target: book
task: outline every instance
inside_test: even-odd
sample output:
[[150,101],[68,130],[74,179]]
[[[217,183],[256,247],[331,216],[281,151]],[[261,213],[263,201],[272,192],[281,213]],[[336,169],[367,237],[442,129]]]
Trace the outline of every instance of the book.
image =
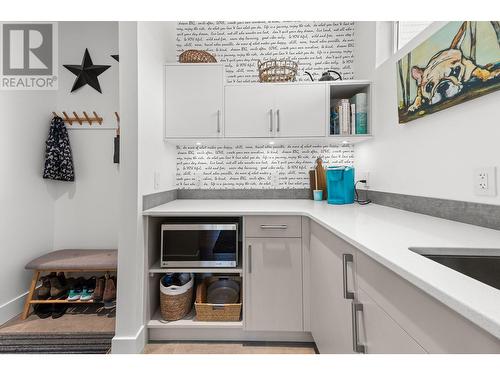
[[356,108],[355,110],[356,105],[355,104],[351,104],[350,107],[350,134],[357,134],[355,133],[356,127],[355,123],[356,119]]
[[368,126],[367,121],[368,117],[367,114],[368,110],[367,105],[367,93],[358,93],[351,98],[351,102],[355,107],[355,115],[354,113],[355,120],[354,125],[355,123],[355,132],[352,134],[367,134]]
[[349,129],[350,127],[350,104],[349,99],[342,99],[341,98],[340,103],[342,109],[341,126],[342,131],[341,132],[342,135],[346,135],[350,133]]

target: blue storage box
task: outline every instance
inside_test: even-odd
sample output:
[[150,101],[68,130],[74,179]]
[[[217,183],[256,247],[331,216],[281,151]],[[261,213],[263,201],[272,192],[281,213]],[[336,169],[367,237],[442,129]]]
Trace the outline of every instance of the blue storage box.
[[349,204],[354,203],[354,167],[330,167],[326,169],[327,195],[327,200],[329,204]]

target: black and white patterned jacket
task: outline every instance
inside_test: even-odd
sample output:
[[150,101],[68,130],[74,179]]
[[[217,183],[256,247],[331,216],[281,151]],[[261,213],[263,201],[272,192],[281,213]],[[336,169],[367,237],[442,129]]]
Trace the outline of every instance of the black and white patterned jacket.
[[43,175],[43,179],[50,179],[64,181],[74,181],[74,169],[68,132],[63,119],[59,117],[54,117],[51,122],[49,133],[46,143],[45,164]]

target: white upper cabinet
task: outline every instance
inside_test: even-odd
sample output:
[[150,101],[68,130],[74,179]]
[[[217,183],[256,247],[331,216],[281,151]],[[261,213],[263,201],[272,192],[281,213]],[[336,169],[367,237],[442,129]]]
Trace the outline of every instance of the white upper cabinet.
[[165,138],[214,138],[223,136],[224,125],[223,120],[224,73],[222,64],[166,64],[165,69]]
[[321,84],[272,84],[261,83],[246,85],[228,85],[225,90],[225,112],[226,137],[242,138],[247,137],[323,137],[326,133],[327,109],[326,100],[326,87]]
[[225,87],[225,122],[227,125],[225,133],[226,137],[242,138],[247,137],[274,137],[275,125],[274,100],[274,94],[270,87],[264,84],[256,85],[230,85]]
[[293,138],[306,137],[321,137],[326,135],[327,115],[326,92],[326,86],[321,84],[278,84],[273,87],[275,102],[276,128],[275,136],[280,137],[289,137]]

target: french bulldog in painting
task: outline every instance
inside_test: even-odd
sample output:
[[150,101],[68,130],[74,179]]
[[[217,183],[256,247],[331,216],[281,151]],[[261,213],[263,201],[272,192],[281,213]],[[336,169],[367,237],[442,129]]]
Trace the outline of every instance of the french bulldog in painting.
[[414,112],[421,108],[423,104],[433,105],[446,99],[454,97],[462,91],[465,83],[474,78],[478,79],[484,82],[495,78],[500,77],[500,69],[491,71],[477,65],[470,59],[465,57],[461,51],[460,46],[464,39],[467,28],[467,20],[461,26],[458,32],[451,43],[450,48],[439,52],[430,59],[428,64],[424,69],[417,66],[412,66],[411,73],[417,84],[417,94],[414,101],[408,110]]

